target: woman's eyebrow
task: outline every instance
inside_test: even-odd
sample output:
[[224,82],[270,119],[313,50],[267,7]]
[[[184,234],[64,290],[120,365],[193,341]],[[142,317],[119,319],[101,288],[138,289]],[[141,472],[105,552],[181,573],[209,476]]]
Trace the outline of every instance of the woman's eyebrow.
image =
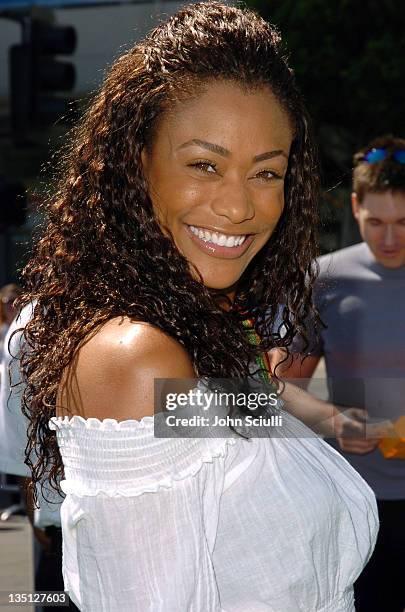
[[[217,144],[211,143],[203,140],[197,139],[193,139],[184,143],[177,148],[182,149],[194,145],[196,145],[206,149],[223,157],[231,157],[231,152],[225,148]],[[288,156],[283,150],[279,149],[278,150],[268,151],[253,157],[253,162],[257,162],[262,161],[266,159],[270,159],[279,156],[284,156],[288,161]]]
[[230,151],[219,145],[198,139],[192,139],[182,144],[179,148],[180,150],[189,146],[196,145],[218,154],[224,157],[228,157],[231,155]]
[[280,150],[275,150],[266,152],[256,156],[253,159],[254,162],[257,162],[272,158],[281,156],[285,157],[288,161],[289,157],[288,156],[283,150],[279,149]]

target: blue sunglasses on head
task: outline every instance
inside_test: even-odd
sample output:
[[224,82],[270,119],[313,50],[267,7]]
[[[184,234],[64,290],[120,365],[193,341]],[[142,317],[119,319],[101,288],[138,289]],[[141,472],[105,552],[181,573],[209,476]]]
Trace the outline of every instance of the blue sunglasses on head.
[[405,164],[405,149],[400,149],[378,148],[373,148],[365,153],[361,161],[364,161],[371,164],[380,162],[390,157],[398,163],[401,164]]

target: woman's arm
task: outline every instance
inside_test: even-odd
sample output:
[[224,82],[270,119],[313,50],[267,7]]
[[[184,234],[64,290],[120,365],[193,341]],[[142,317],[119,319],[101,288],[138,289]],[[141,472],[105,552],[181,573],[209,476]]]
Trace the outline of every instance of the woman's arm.
[[277,375],[284,379],[300,379],[300,386],[306,389],[312,376],[316,369],[321,358],[320,356],[307,356],[303,361],[301,353],[292,353],[291,357],[284,363],[281,362],[285,359],[286,352],[282,349],[278,348],[279,349],[274,349],[269,352],[269,357],[272,370],[274,372],[277,366]]

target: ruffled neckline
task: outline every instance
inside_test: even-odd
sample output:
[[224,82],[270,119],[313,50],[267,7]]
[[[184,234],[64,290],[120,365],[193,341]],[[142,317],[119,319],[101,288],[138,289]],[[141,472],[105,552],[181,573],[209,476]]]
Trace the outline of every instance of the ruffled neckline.
[[79,415],[70,416],[67,415],[63,416],[55,416],[50,418],[49,422],[56,426],[51,429],[59,429],[65,427],[80,429],[96,429],[112,431],[119,431],[119,430],[132,428],[137,429],[144,429],[153,426],[155,417],[153,416],[145,416],[138,420],[136,419],[126,419],[121,421],[111,418],[106,418],[101,420],[96,417],[85,418]]

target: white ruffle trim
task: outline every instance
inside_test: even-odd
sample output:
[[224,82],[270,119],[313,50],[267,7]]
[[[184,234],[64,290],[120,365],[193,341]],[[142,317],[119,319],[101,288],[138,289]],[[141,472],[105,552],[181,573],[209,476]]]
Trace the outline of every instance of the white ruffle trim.
[[50,430],[59,430],[64,426],[68,426],[71,428],[84,429],[92,429],[116,431],[133,427],[134,429],[143,428],[154,424],[154,416],[144,416],[141,420],[129,419],[121,421],[112,418],[108,418],[101,420],[95,417],[85,418],[78,415],[74,415],[70,417],[67,415],[62,417],[51,417],[49,423]]
[[[156,480],[153,475],[140,478],[138,482],[128,480],[104,483],[96,480],[79,480],[75,478],[68,478],[61,481],[60,485],[65,494],[73,494],[79,496],[136,497],[146,493],[155,493],[162,489],[166,490],[172,488],[175,483],[197,475],[205,464],[213,464],[215,459],[225,457],[228,452],[228,447],[236,444],[242,438],[231,437],[227,438],[182,438],[183,448],[190,446],[190,463],[180,469],[177,473],[173,473],[176,458],[170,456],[171,442],[179,443],[179,439],[162,439],[168,444],[167,449],[161,448],[168,453],[161,459],[167,469],[167,474],[160,474]],[[72,417],[51,417],[49,424],[50,428],[58,431],[61,436],[68,431],[76,430],[121,431],[131,431],[150,428],[153,436],[153,423],[154,417],[147,416],[138,421],[133,419],[122,421],[111,419],[100,420],[96,418],[85,419],[77,414]],[[66,445],[61,450],[63,456]],[[134,461],[136,461],[136,455],[134,451]]]

